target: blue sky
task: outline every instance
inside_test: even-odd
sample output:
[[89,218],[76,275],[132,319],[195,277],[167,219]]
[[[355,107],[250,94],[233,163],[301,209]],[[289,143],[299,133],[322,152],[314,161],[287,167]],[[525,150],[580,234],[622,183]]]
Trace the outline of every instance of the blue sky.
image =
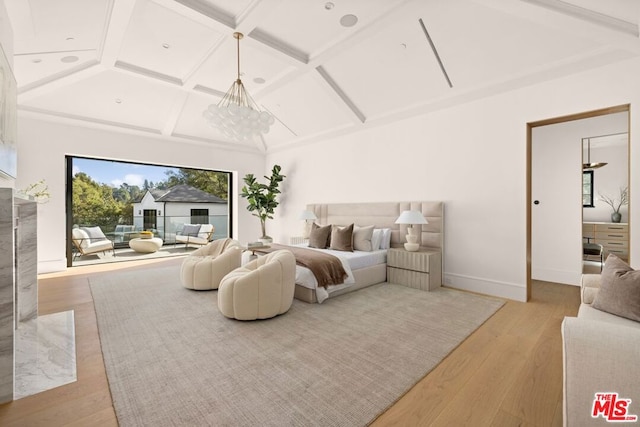
[[165,172],[169,170],[178,170],[176,168],[128,163],[114,161],[79,158],[73,157],[73,174],[80,172],[84,172],[96,182],[106,184],[114,187],[118,187],[123,183],[142,187],[145,179],[154,183],[165,180],[167,176]]

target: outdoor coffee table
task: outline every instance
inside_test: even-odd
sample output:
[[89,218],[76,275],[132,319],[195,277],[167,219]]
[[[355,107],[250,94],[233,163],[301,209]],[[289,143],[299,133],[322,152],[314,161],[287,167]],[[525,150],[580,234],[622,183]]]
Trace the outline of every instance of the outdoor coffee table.
[[144,253],[150,253],[157,252],[161,248],[163,244],[163,240],[160,238],[155,237],[151,238],[134,238],[129,241],[129,247],[137,252]]

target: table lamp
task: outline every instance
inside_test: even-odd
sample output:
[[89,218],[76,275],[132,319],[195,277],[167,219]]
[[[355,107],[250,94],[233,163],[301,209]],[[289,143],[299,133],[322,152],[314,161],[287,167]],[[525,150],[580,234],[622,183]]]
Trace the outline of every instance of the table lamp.
[[401,214],[395,222],[397,224],[408,224],[409,226],[407,230],[408,234],[406,235],[407,243],[404,244],[405,250],[410,251],[416,251],[420,248],[419,239],[419,234],[418,229],[413,226],[417,224],[428,224],[428,222],[420,212],[413,210],[405,210]]

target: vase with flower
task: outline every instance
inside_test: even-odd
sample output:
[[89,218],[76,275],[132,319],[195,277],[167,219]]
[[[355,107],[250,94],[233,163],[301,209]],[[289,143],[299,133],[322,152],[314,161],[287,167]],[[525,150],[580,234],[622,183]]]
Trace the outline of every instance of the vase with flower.
[[618,199],[607,196],[600,194],[600,199],[607,204],[613,209],[611,216],[611,221],[614,223],[620,223],[622,216],[620,210],[622,206],[628,205],[628,187],[623,187],[625,188],[620,188],[620,198]]

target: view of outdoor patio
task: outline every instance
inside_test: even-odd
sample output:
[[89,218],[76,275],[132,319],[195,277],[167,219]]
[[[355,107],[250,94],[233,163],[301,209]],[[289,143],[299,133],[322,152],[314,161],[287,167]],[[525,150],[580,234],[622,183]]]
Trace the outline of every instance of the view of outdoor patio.
[[[72,218],[69,241],[71,255],[70,266],[74,266],[148,258],[185,255],[212,240],[229,237],[228,183],[230,174],[225,172],[176,168],[73,157],[68,157],[69,167],[73,168],[70,199]],[[131,181],[141,180],[142,185],[131,184],[124,181],[119,183],[115,178],[108,182],[99,182],[97,176],[103,176],[110,166],[114,171],[113,177],[118,176],[116,171],[128,167],[137,172],[123,175]],[[145,176],[160,176],[153,168],[161,169],[164,179],[155,182]]]

